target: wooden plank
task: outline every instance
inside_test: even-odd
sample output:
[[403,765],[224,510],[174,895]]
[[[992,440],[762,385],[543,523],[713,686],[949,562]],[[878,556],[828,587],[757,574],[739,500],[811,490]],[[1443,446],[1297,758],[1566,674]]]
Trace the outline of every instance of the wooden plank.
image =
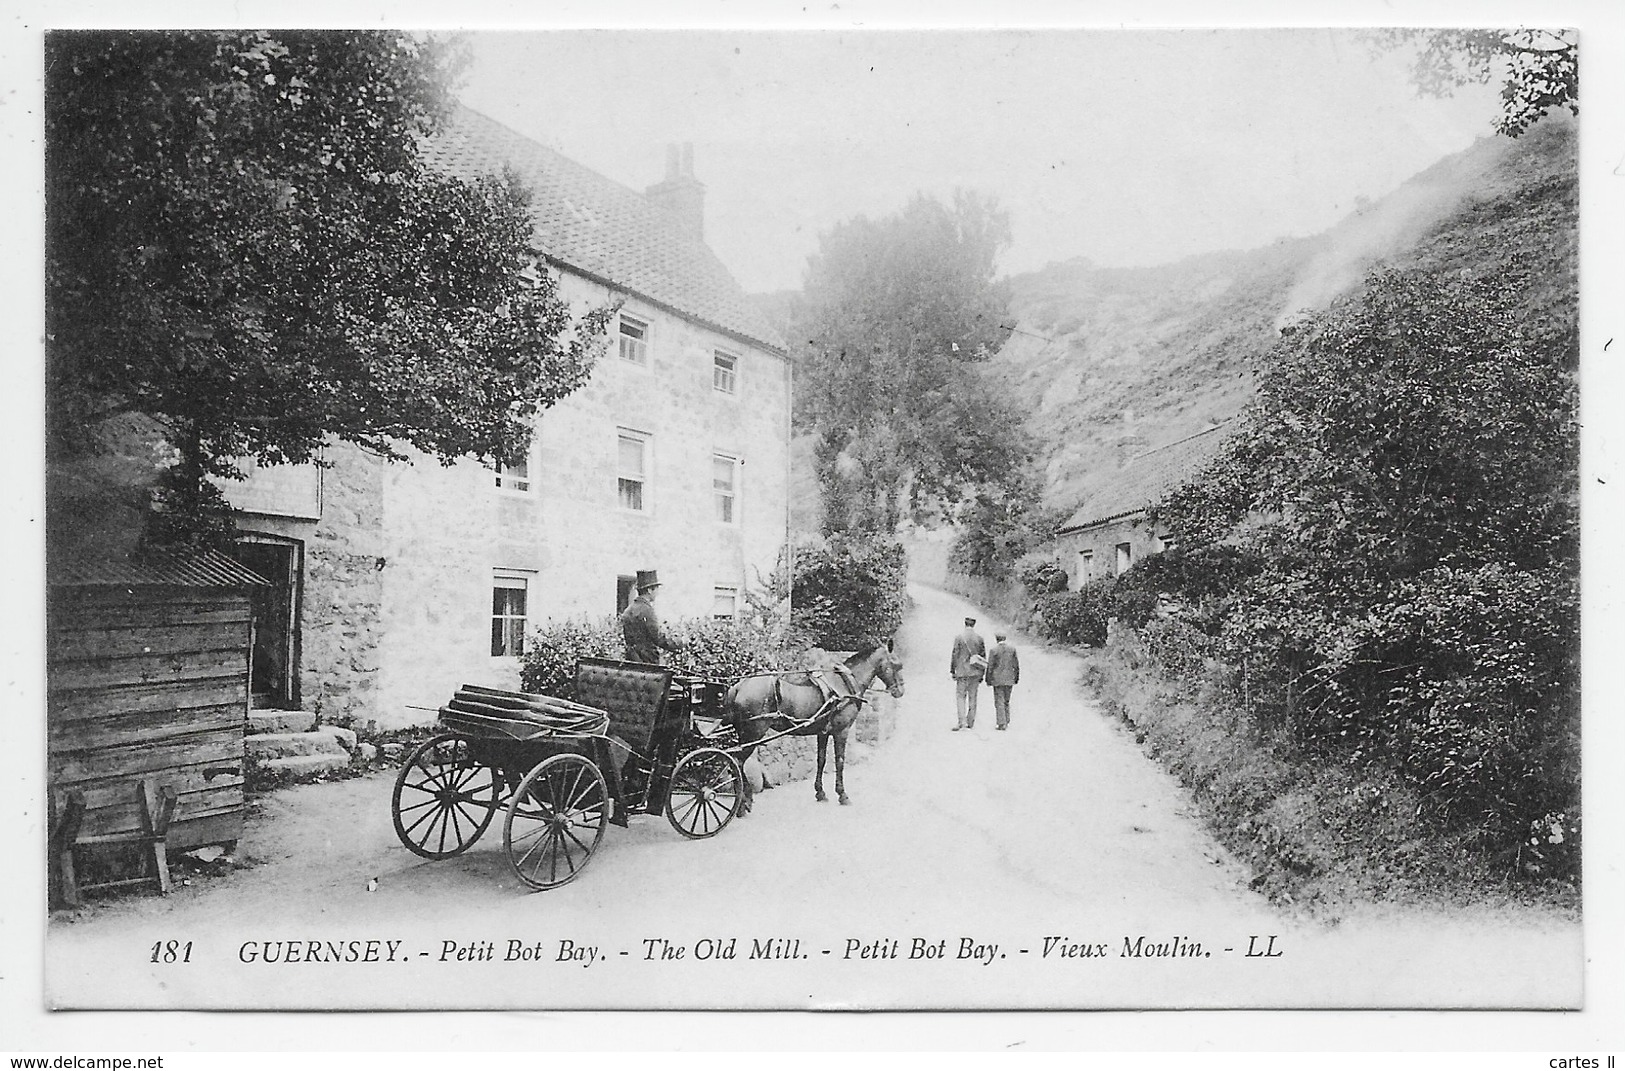
[[63,723],[51,718],[48,723],[48,751],[53,753],[80,750],[99,750],[136,745],[196,733],[235,728],[246,732],[246,706],[240,702],[227,705],[118,714]]
[[171,825],[167,841],[170,851],[180,851],[204,845],[235,842],[241,839],[244,826],[244,813],[241,806],[224,811],[187,818],[177,818]]
[[157,654],[90,662],[75,662],[51,667],[47,681],[48,694],[71,689],[103,688],[126,684],[145,684],[215,678],[234,672],[246,676],[248,653],[246,649],[164,655]]
[[239,622],[201,622],[140,627],[109,627],[99,624],[91,628],[60,628],[52,630],[48,636],[47,664],[55,668],[67,662],[132,657],[150,654],[246,649],[250,646],[249,622],[244,620]]
[[77,791],[69,791],[62,795],[60,806],[56,794],[51,794],[48,820],[51,893],[52,899],[68,906],[78,906],[81,902],[72,848],[79,838],[87,805],[84,793]]
[[240,765],[243,754],[243,733],[240,726],[134,745],[103,749],[79,749],[51,754],[48,758],[52,784],[61,785],[103,778],[133,777],[177,767],[196,765]]
[[222,624],[245,623],[252,617],[247,598],[239,598],[204,602],[155,600],[119,602],[86,602],[68,605],[56,600],[48,607],[48,629],[151,628],[193,624]]
[[48,702],[48,719],[53,726],[126,714],[153,713],[236,704],[246,711],[248,702],[248,675],[239,668],[220,676],[183,681],[142,684],[119,684],[102,688],[61,691],[51,695]]
[[[86,843],[111,838],[125,837],[143,830],[143,820],[140,803],[130,784],[126,782],[118,802],[98,808],[87,808],[81,821],[80,843]],[[177,825],[234,812],[241,813],[245,797],[241,783],[234,786],[225,786],[201,792],[177,793],[169,828],[173,831]]]
[[153,871],[161,894],[169,895],[173,887],[168,865],[165,839],[177,804],[177,794],[171,785],[156,786],[149,780],[143,780],[139,786],[138,799],[141,817],[141,828],[152,840],[149,846]]
[[[159,772],[155,777],[161,783],[173,785],[180,795],[239,787],[243,784],[243,774],[241,765],[229,766],[198,765]],[[59,795],[64,792],[79,791],[85,795],[88,809],[102,809],[118,806],[127,801],[128,779],[105,778],[76,782],[52,782],[52,789]]]

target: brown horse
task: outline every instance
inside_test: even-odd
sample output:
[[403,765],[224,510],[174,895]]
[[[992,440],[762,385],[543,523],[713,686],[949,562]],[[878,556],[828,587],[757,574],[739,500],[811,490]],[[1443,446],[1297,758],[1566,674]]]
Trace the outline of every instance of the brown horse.
[[[826,802],[823,779],[828,741],[834,740],[835,788],[840,804],[850,803],[844,788],[844,767],[847,734],[861,712],[864,695],[877,676],[895,698],[903,695],[902,664],[891,653],[890,644],[866,642],[861,649],[831,671],[794,671],[746,677],[730,688],[724,700],[724,719],[737,730],[743,759],[748,759],[761,739],[772,734],[817,736],[816,800]],[[749,812],[755,792],[748,777],[741,813]],[[814,682],[815,673],[822,677],[829,691]]]

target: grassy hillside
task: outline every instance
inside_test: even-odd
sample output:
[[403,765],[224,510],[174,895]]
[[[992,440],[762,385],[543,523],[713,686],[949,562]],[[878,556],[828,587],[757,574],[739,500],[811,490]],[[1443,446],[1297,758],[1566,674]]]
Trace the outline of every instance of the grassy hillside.
[[[1032,429],[1041,443],[1047,505],[1070,509],[1127,457],[1202,430],[1239,412],[1251,400],[1256,360],[1302,310],[1322,308],[1357,285],[1377,264],[1419,265],[1471,275],[1528,270],[1531,322],[1546,330],[1574,330],[1574,276],[1578,243],[1575,123],[1553,115],[1516,140],[1493,136],[1424,170],[1385,198],[1365,206],[1320,236],[1277,242],[1261,249],[1212,253],[1153,268],[1101,269],[1080,258],[1013,277],[1012,315],[1017,331],[996,358],[1029,411]],[[798,441],[794,456],[797,529],[816,532],[818,516],[810,443]],[[788,330],[797,293],[778,292],[751,297],[776,326]]]
[[1380,201],[1367,205],[1322,235],[1248,251],[1207,254],[1153,269],[1102,269],[1078,259],[1012,278],[1017,332],[998,356],[1030,410],[1033,430],[1043,444],[1047,498],[1050,505],[1071,507],[1125,459],[1145,449],[1184,437],[1240,411],[1251,398],[1254,361],[1301,310],[1322,308],[1357,284],[1376,264],[1421,265],[1473,275],[1526,268],[1539,280],[1530,288],[1531,315],[1557,330],[1570,326],[1577,225],[1574,124],[1554,116],[1518,139],[1487,138],[1429,168]]

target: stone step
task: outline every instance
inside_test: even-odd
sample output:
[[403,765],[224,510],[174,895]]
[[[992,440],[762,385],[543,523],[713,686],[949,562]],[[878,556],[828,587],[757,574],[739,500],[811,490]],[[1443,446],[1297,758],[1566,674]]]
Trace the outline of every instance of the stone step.
[[294,777],[314,776],[323,773],[348,767],[351,759],[347,753],[334,752],[315,754],[286,756],[263,761],[261,765],[265,770],[282,772]]
[[262,760],[271,760],[290,757],[321,755],[332,755],[347,763],[349,759],[349,753],[332,733],[312,732],[271,733],[245,736],[245,746],[248,754]]
[[312,711],[259,709],[250,711],[247,730],[248,734],[284,733],[303,732],[311,729],[315,726],[317,714]]

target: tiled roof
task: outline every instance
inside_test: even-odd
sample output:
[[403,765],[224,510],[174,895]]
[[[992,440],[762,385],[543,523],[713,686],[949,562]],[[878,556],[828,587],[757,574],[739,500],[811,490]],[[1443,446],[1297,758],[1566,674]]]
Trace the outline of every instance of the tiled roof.
[[74,587],[89,586],[165,586],[231,588],[267,585],[267,581],[232,559],[212,550],[191,554],[149,552],[141,557],[77,558],[49,555],[47,571],[48,583],[52,586]]
[[1231,426],[1222,424],[1135,456],[1084,500],[1062,528],[1061,532],[1074,531],[1146,509],[1197,475],[1212,461],[1227,438]]
[[424,147],[431,164],[460,177],[500,172],[506,164],[533,189],[532,211],[538,248],[550,262],[629,292],[690,319],[782,354],[785,346],[778,333],[755,311],[730,273],[703,242],[687,235],[667,210],[636,191],[615,182],[461,104],[443,130]]

